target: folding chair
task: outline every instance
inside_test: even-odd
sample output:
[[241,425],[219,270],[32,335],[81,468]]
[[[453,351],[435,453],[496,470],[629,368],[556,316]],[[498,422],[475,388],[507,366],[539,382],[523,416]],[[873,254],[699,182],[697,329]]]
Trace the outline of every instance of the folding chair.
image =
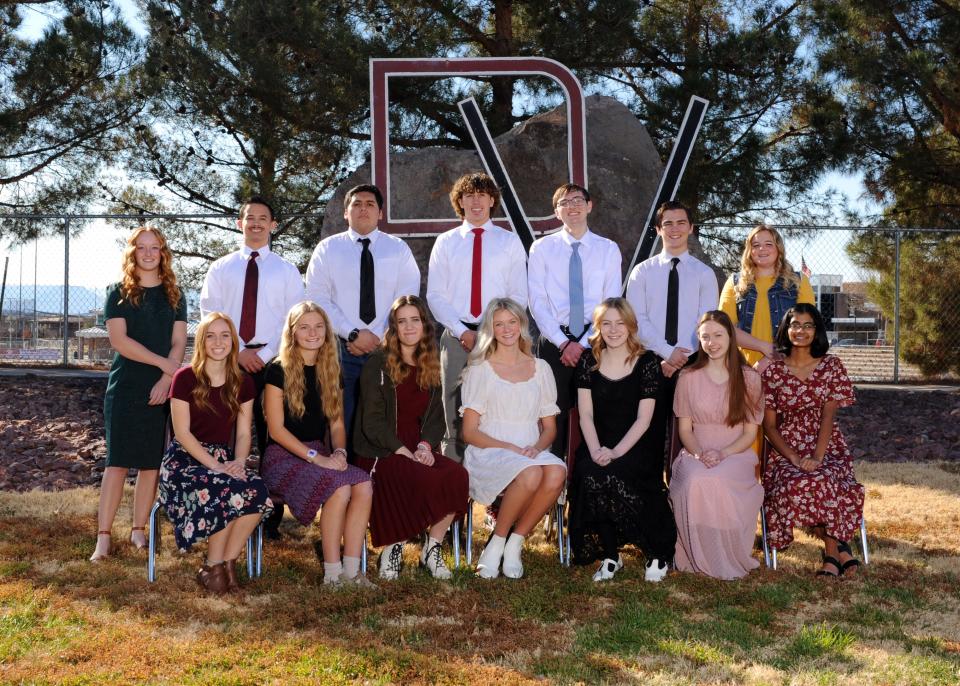
[[[763,552],[766,566],[775,570],[778,569],[777,550],[770,547],[768,541],[768,534],[765,505],[763,505],[760,512]],[[860,537],[859,546],[864,564],[869,564],[869,551],[865,518],[861,516],[860,525]],[[761,480],[764,473],[769,454],[772,447],[764,434],[760,458],[761,468]]]

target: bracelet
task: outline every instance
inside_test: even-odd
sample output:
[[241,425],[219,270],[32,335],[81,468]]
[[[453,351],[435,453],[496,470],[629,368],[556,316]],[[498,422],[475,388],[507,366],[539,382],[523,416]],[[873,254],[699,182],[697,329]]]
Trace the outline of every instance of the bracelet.
[[431,444],[423,440],[421,440],[417,445],[418,448],[422,448],[428,451],[432,451],[432,447]]
[[347,456],[347,452],[345,448],[337,448],[332,451],[331,456],[335,454],[340,453],[346,458]]

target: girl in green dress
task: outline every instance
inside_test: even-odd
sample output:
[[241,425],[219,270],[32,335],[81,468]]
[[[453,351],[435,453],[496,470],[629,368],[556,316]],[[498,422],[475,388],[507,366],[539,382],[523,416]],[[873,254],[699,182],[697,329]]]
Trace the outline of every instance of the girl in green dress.
[[96,562],[110,555],[112,524],[122,496],[124,480],[130,468],[139,469],[135,490],[131,541],[138,549],[146,546],[145,526],[156,495],[158,471],[164,450],[164,436],[168,410],[167,397],[173,375],[181,365],[187,341],[186,320],[186,300],[172,270],[172,255],[161,232],[154,228],[140,227],[128,238],[123,257],[122,280],[108,291],[105,307],[106,325],[111,346],[115,351],[104,400],[104,418],[107,447],[107,461],[102,480],[98,514],[97,545],[90,560]]

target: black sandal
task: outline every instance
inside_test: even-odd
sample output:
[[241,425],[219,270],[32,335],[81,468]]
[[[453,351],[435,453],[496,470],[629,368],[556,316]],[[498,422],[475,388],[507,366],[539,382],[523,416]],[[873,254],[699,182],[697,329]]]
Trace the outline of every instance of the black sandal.
[[852,557],[853,554],[848,542],[842,542],[838,542],[838,549],[840,553],[844,553],[851,555],[851,559],[841,565],[837,565],[842,576],[849,568],[858,567],[862,564],[858,559]]
[[829,564],[833,564],[838,571],[834,573],[823,569],[818,570],[815,574],[815,576],[821,576],[834,578],[838,578],[843,574],[841,563],[835,558],[824,553],[822,556],[822,562],[824,565]]

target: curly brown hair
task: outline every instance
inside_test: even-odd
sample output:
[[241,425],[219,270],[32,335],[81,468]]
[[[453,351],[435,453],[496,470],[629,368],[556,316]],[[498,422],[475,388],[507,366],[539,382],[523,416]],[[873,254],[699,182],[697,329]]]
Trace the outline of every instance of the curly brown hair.
[[196,385],[192,391],[192,398],[199,409],[209,409],[210,378],[206,370],[208,360],[205,343],[205,337],[211,325],[217,321],[225,321],[229,328],[232,343],[230,352],[225,362],[225,382],[222,388],[222,396],[230,414],[231,421],[237,417],[240,408],[239,393],[243,378],[238,362],[239,350],[239,339],[234,325],[229,316],[221,312],[210,312],[200,321],[196,334],[191,366],[196,378]]
[[398,312],[402,307],[411,306],[416,308],[423,324],[423,331],[414,353],[414,358],[417,369],[417,386],[423,390],[440,386],[440,359],[436,336],[436,327],[423,300],[416,295],[405,295],[397,298],[392,305],[388,317],[388,326],[381,344],[385,352],[385,365],[387,373],[394,385],[398,385],[403,382],[409,372],[403,360],[398,331]]
[[172,266],[173,256],[164,236],[158,228],[143,226],[134,230],[127,240],[122,259],[122,277],[120,285],[121,298],[134,306],[139,306],[142,300],[144,289],[140,284],[137,273],[136,254],[136,243],[139,237],[149,231],[155,236],[160,244],[160,261],[158,269],[158,274],[170,307],[176,310],[180,302],[181,295]]
[[450,202],[458,216],[462,219],[466,216],[461,203],[463,195],[470,193],[485,193],[494,199],[494,204],[491,210],[491,214],[496,211],[501,195],[499,188],[491,177],[482,172],[474,172],[462,176],[456,181],[449,195]]

